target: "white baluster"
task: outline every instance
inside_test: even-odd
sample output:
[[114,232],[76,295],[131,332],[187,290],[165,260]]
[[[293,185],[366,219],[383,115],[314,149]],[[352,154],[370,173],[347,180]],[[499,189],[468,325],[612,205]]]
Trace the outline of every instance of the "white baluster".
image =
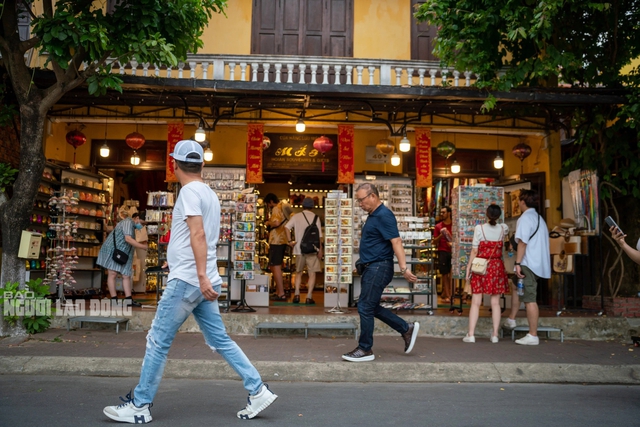
[[246,81],[246,72],[247,64],[246,62],[242,62],[240,63],[241,77],[240,81]]
[[195,79],[196,77],[196,62],[194,61],[190,61],[189,63],[190,73],[190,77],[191,79]]
[[257,76],[259,63],[253,63],[251,64],[252,74],[252,82],[257,82]]
[[401,86],[402,68],[398,67],[395,68],[396,82],[396,86]]
[[346,71],[346,84],[348,85],[352,85],[352,76],[353,66],[348,65],[345,67]]
[[269,82],[269,75],[270,63],[263,63],[263,82]]
[[414,69],[412,68],[408,68],[407,71],[407,75],[408,75],[407,79],[407,83],[409,87],[413,86],[413,77]]
[[178,67],[178,78],[181,79],[183,78],[183,74],[185,63],[183,62],[179,62]]
[[449,72],[449,70],[447,69],[442,69],[441,72],[441,85],[445,85],[447,80],[447,76]]
[[323,79],[322,84],[328,84],[329,65],[322,65],[323,75]]
[[293,82],[293,76],[294,64],[290,63],[288,63],[287,66],[287,83],[292,84]]
[[426,70],[427,69],[421,68],[418,69],[419,77],[419,84],[420,86],[424,86],[424,77]]
[[453,71],[454,77],[454,86],[457,87],[459,86],[459,82],[460,72],[456,70]]
[[130,62],[131,66],[131,75],[135,76],[137,72],[137,66],[138,64],[136,60],[134,59],[133,58]]
[[124,75],[125,73],[125,65],[119,62],[118,65],[119,63],[119,74]]
[[429,72],[430,78],[431,76],[430,84],[431,86],[435,86],[436,82],[437,69],[430,69]]
[[160,75],[160,66],[158,64],[154,64],[154,72],[155,70],[154,75],[157,77],[161,76]]
[[464,72],[465,80],[465,86],[469,87],[472,84],[470,83],[471,75],[472,73],[470,71],[466,71]]
[[306,64],[302,63],[298,65],[299,75],[299,84],[304,84],[305,82],[305,74]]
[[276,63],[275,66],[275,83],[281,83],[281,74],[282,64],[280,63]]
[[357,75],[357,83],[358,85],[362,85],[363,83],[362,78],[364,67],[362,66],[358,66],[356,67]]
[[143,76],[146,77],[148,76],[148,71],[150,64],[149,62],[145,62],[144,64],[143,62]]
[[169,78],[171,78],[172,71],[172,67],[171,66],[167,66],[167,73],[166,77]]
[[310,66],[311,70],[311,84],[317,84],[316,77],[316,76],[318,65],[314,64]]
[[209,79],[208,78],[208,74],[209,62],[202,62],[202,74],[203,74],[202,78],[205,80]]
[[227,65],[229,65],[229,80],[231,81],[235,81],[235,70],[236,64],[235,62],[231,62]]
[[334,75],[335,79],[334,81],[334,85],[340,85],[340,81],[341,65],[334,65]]
[[375,68],[374,66],[370,66],[368,67],[369,77],[369,85],[374,85]]

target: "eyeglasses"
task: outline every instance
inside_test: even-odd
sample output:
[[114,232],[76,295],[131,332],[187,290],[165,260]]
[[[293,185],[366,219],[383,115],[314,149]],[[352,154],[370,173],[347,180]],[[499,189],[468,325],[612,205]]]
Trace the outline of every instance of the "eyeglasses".
[[369,193],[362,198],[358,198],[357,197],[356,202],[359,204],[363,202],[363,201],[368,197],[373,193]]

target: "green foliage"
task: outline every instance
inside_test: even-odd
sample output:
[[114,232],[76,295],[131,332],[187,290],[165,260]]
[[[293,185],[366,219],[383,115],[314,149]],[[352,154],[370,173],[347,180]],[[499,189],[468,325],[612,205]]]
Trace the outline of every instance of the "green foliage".
[[17,175],[18,170],[13,168],[9,164],[5,163],[0,163],[0,193],[4,193],[7,187],[11,186],[15,178],[16,173]]
[[33,20],[33,32],[40,40],[39,48],[50,53],[47,62],[53,62],[64,70],[84,62],[95,66],[95,74],[89,80],[89,93],[102,96],[109,89],[120,90],[121,79],[110,74],[111,65],[105,62],[107,58],[114,58],[123,64],[133,59],[140,63],[147,63],[175,66],[190,53],[196,53],[203,45],[201,38],[205,27],[214,13],[223,13],[228,0],[174,0],[169,2],[162,0],[124,0],[118,3],[112,14],[104,14],[102,10],[94,7],[93,2],[79,2],[75,0],[61,0],[56,2],[53,16],[40,15]]
[[[609,89],[627,88],[630,92],[625,105],[615,106],[606,105],[588,106],[574,110],[571,122],[578,153],[564,164],[562,175],[573,169],[596,169],[604,181],[610,182],[627,194],[640,198],[640,164],[639,127],[635,125],[640,119],[640,81],[638,70],[624,76],[620,71],[634,59],[640,57],[640,0],[612,0],[604,3],[580,0],[426,0],[415,12],[417,20],[438,27],[438,35],[435,40],[434,51],[445,66],[474,72],[478,77],[477,87],[503,91],[519,87],[555,87],[557,81],[576,87],[603,87]],[[489,94],[481,109],[485,113],[496,107],[496,99]]]
[[[51,306],[51,300],[47,298],[49,291],[49,286],[42,283],[41,279],[29,280],[25,285],[25,289],[21,290],[18,283],[7,283],[3,289],[0,298],[0,304],[5,314],[4,318],[7,323],[11,325],[16,325],[23,312],[22,322],[26,330],[29,334],[33,334],[44,331],[49,328],[53,316],[43,312],[53,313],[56,309]],[[37,307],[35,311],[25,307],[26,300],[37,302],[36,304],[29,305],[30,308]]]

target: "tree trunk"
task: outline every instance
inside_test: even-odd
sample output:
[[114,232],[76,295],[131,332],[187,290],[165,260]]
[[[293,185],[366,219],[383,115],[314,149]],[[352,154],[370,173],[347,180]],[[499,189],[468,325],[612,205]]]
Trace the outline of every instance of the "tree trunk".
[[[23,289],[25,280],[25,261],[18,258],[18,253],[22,230],[27,228],[37,193],[38,186],[45,166],[45,159],[43,151],[43,133],[47,110],[42,108],[40,97],[35,97],[26,104],[23,104],[20,109],[21,126],[19,171],[13,187],[13,198],[0,205],[0,227],[2,227],[2,267],[0,277],[0,288],[4,288],[5,284],[9,282],[18,282]],[[0,323],[0,336],[25,334],[21,321],[16,327],[9,327],[2,317]]]

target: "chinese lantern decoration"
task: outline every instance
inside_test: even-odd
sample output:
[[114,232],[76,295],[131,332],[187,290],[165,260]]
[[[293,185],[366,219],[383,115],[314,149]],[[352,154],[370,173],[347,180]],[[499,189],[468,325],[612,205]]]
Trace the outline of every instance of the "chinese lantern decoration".
[[523,142],[521,142],[512,148],[512,154],[521,160],[521,173],[523,173],[523,163],[524,159],[528,157],[531,153],[532,149],[529,145]]
[[313,147],[322,154],[322,172],[326,171],[325,170],[324,161],[325,163],[325,153],[329,151],[333,148],[333,142],[327,137],[323,135],[323,136],[316,138],[313,144]]
[[376,143],[376,150],[385,156],[385,159],[388,154],[394,153],[393,152],[395,147],[394,146],[393,142],[388,139],[382,139]]
[[73,163],[76,164],[76,151],[77,147],[82,146],[86,141],[86,136],[81,132],[77,130],[73,130],[66,134],[66,142],[74,147],[74,158]]
[[447,159],[455,153],[456,149],[455,145],[451,142],[446,140],[442,142],[437,146],[437,150],[438,154]]
[[271,141],[269,137],[265,135],[264,137],[263,135],[262,147],[263,151],[268,149],[270,147],[271,143]]
[[134,150],[137,150],[141,148],[144,144],[146,140],[144,136],[141,134],[137,132],[132,132],[126,136],[125,141],[128,146]]

